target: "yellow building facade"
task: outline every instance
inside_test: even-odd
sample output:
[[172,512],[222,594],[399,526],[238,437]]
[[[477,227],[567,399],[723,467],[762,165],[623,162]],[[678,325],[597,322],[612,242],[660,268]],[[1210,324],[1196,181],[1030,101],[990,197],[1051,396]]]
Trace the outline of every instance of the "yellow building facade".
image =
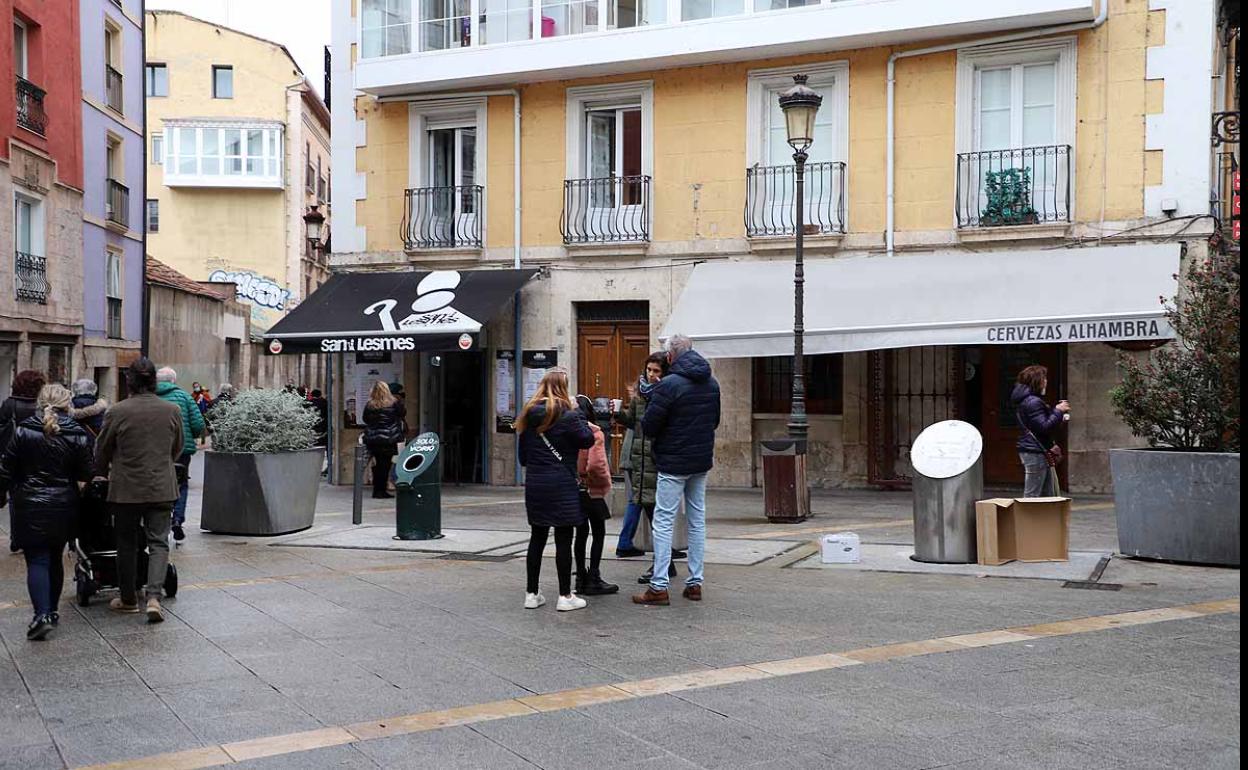
[[[518,265],[543,271],[521,296],[522,350],[550,350],[590,397],[626,398],[638,351],[682,331],[710,352],[725,395],[714,482],[742,487],[761,483],[760,441],[784,434],[792,367],[773,345],[741,342],[777,333],[769,319],[752,332],[716,327],[691,299],[704,294],[709,268],[761,262],[791,282],[795,231],[792,150],[786,146],[776,97],[802,73],[823,98],[806,172],[805,257],[831,270],[864,258],[912,259],[921,271],[986,252],[1019,257],[1031,272],[967,273],[959,284],[971,293],[1007,294],[1020,279],[1032,294],[1039,275],[1058,298],[1082,280],[1073,254],[1131,273],[1131,248],[1182,243],[1184,255],[1202,254],[1210,231],[1208,121],[1221,76],[1211,66],[1217,12],[1212,0],[1179,4],[1138,0],[1041,0],[1013,10],[911,2],[715,3],[708,0],[565,6],[544,1],[504,17],[474,2],[464,18],[422,19],[419,8],[342,0],[335,3],[335,83],[356,109],[341,118],[334,159],[355,169],[336,176],[341,209],[333,259],[340,270],[478,270]],[[1019,368],[1027,362],[1048,364],[1057,394],[1078,406],[1061,440],[1069,445],[1064,481],[1078,490],[1107,489],[1107,448],[1135,443],[1108,404],[1118,350],[1149,345],[1111,332],[1085,341],[975,338],[905,337],[898,322],[887,344],[835,342],[833,336],[883,324],[866,311],[821,330],[810,372],[812,478],[822,485],[899,484],[911,474],[906,453],[918,430],[939,419],[966,418],[984,433],[989,483],[1014,484],[1022,476],[1013,447],[1018,431],[1005,400]],[[481,419],[450,421],[475,432],[477,480],[513,481],[512,439],[495,429],[498,354],[516,348],[512,316],[505,308],[486,328],[479,395]],[[833,279],[806,286],[807,329],[839,302]],[[1069,319],[1111,318],[1118,302],[1090,297]],[[445,408],[415,404],[431,429],[449,425]],[[435,371],[423,360],[406,364],[417,390]],[[935,299],[922,323],[955,325]],[[886,307],[897,294],[882,282],[873,306]],[[1043,307],[1009,320],[1043,321]],[[1122,300],[1143,314],[1142,296]],[[905,269],[879,280],[906,281]],[[1178,269],[1179,246],[1166,256]]]

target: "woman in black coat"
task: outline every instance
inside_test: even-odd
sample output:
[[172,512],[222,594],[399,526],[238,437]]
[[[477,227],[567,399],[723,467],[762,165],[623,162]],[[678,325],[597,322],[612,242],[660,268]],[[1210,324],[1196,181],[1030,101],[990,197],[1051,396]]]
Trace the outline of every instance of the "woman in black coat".
[[42,388],[36,405],[37,413],[18,424],[7,446],[0,455],[0,488],[11,496],[13,535],[16,543],[23,551],[27,567],[27,581],[34,617],[27,631],[28,640],[45,639],[59,619],[58,605],[64,579],[62,555],[74,529],[80,502],[80,484],[90,479],[92,457],[91,440],[86,431],[68,415],[71,404],[71,393],[58,383]]
[[[36,370],[22,370],[14,378],[10,396],[0,403],[0,454],[6,448],[18,424],[34,414],[36,399],[45,382],[44,374]],[[12,536],[13,530],[10,511],[10,552],[21,550]],[[6,503],[5,494],[0,489],[0,507],[4,507]]]
[[406,439],[405,408],[403,402],[394,396],[385,382],[377,381],[373,387],[363,415],[365,424],[364,443],[375,460],[373,475],[373,498],[378,499],[392,498],[387,489],[392,461],[397,451],[397,445]]
[[560,597],[557,603],[557,611],[577,610],[586,606],[585,600],[575,595],[571,589],[572,549],[575,527],[586,522],[580,501],[577,461],[580,450],[592,447],[595,440],[587,422],[570,398],[567,372],[554,369],[546,374],[516,423],[521,463],[525,466],[525,501],[531,536],[527,557],[527,582],[525,608],[536,609],[545,603],[538,586],[543,555],[551,528],[555,531],[556,559]]

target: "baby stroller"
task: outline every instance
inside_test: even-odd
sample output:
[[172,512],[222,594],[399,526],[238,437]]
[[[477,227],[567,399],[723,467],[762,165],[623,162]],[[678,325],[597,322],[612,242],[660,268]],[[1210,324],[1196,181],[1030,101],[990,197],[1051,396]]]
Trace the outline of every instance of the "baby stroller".
[[[72,543],[75,555],[74,575],[78,605],[86,608],[97,591],[118,587],[117,555],[112,517],[107,507],[107,481],[92,481],[84,491],[77,536]],[[162,587],[166,597],[172,598],[177,595],[178,579],[176,567],[169,562]],[[148,554],[145,548],[138,552],[136,573],[140,590],[146,582]]]

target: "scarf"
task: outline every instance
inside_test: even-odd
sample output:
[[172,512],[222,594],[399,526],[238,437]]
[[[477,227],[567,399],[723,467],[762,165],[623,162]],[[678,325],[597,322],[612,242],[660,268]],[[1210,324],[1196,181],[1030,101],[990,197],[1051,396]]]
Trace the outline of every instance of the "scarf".
[[639,380],[638,391],[641,395],[647,398],[658,383],[654,383],[648,382],[645,376],[642,376]]

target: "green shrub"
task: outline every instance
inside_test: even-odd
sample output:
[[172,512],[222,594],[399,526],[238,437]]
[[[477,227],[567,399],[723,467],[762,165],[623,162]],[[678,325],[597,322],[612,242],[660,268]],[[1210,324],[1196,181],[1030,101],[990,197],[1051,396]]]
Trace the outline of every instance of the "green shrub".
[[305,406],[306,400],[295,394],[277,390],[256,389],[241,392],[230,400],[213,406],[211,417],[214,450],[224,452],[245,452],[266,453],[305,450],[313,447],[316,439],[314,427],[318,420],[317,412]]
[[1192,263],[1181,286],[1182,303],[1177,298],[1166,304],[1166,315],[1177,336],[1175,341],[1152,352],[1145,361],[1120,354],[1119,365],[1123,383],[1109,393],[1115,410],[1136,436],[1145,439],[1150,446],[1221,452],[1238,452],[1240,447],[1240,268],[1238,254],[1227,254]]

